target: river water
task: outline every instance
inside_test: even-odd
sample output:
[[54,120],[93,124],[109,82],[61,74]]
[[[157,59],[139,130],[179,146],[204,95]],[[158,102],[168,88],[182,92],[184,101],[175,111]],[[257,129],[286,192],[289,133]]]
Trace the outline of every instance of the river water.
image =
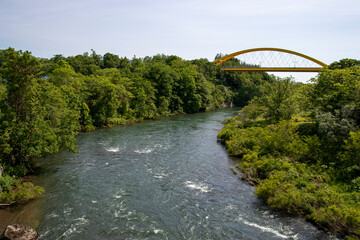
[[45,188],[46,192],[42,197],[25,205],[0,212],[3,224],[14,221],[33,225],[41,234],[41,239],[267,239],[335,239],[302,219],[289,216],[272,211],[253,195],[254,188],[229,171],[236,163],[228,156],[224,147],[217,141],[216,136],[223,126],[221,121],[236,114],[234,109],[223,109],[211,112],[171,117],[81,134],[77,141],[79,154],[64,151],[41,160],[37,163],[41,173],[34,178],[35,183]]

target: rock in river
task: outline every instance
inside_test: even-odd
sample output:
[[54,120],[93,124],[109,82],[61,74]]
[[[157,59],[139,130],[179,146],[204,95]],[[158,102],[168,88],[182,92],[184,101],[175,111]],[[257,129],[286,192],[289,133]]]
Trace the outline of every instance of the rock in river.
[[39,234],[36,230],[28,226],[16,224],[12,224],[14,225],[8,225],[3,233],[0,237],[1,240],[34,240],[38,239],[40,235]]

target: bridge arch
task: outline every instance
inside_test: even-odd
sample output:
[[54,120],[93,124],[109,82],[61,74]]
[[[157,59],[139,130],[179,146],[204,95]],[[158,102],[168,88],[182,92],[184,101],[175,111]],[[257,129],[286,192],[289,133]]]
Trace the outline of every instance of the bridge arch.
[[286,71],[293,71],[300,72],[304,71],[305,72],[318,71],[323,67],[327,66],[326,64],[316,59],[301,53],[285,49],[277,48],[251,48],[253,49],[249,49],[236,52],[225,56],[215,60],[216,61],[212,62],[219,66],[221,64],[237,56],[248,53],[253,52],[266,51],[270,51],[286,53],[298,56],[299,57],[304,58],[308,60],[321,66],[322,67],[316,68],[240,68],[234,69],[228,68],[222,70],[231,71]]

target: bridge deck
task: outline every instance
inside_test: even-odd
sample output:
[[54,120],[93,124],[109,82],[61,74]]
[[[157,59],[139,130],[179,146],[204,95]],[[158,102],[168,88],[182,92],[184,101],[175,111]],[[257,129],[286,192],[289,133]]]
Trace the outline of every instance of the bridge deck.
[[222,68],[222,70],[230,72],[247,72],[251,71],[254,72],[318,72],[323,68],[321,67],[303,68],[299,68],[293,67],[295,68],[281,67],[263,67],[265,68],[259,67],[226,67]]

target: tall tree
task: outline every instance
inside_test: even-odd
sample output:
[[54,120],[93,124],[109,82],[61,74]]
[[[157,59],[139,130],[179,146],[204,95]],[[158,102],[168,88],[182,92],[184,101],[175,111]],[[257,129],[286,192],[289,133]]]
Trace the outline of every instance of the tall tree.
[[[7,89],[7,95],[4,100],[3,109],[4,114],[1,120],[2,125],[1,128],[2,137],[0,139],[0,146],[7,146],[1,154],[6,163],[13,166],[21,166],[24,168],[29,166],[33,158],[43,156],[57,151],[61,145],[65,145],[75,150],[75,139],[74,137],[78,130],[76,122],[77,120],[76,114],[68,109],[61,93],[53,84],[43,79],[37,77],[40,73],[40,66],[39,61],[28,52],[16,51],[9,47],[5,52],[6,59],[1,70],[2,77]],[[26,173],[25,169],[22,174]]]

